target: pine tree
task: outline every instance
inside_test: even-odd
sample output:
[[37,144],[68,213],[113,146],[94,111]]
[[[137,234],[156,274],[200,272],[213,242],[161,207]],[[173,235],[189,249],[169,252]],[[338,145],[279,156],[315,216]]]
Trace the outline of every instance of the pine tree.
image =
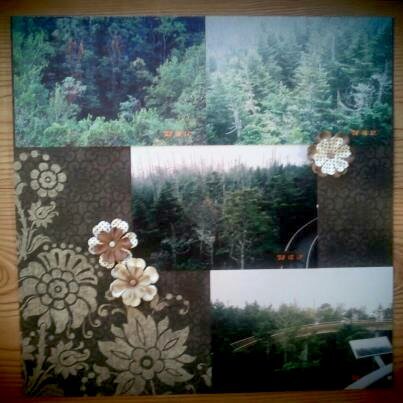
[[225,193],[225,198],[223,214],[225,237],[229,246],[229,257],[239,264],[240,269],[245,269],[247,264],[252,257],[252,252],[259,241],[266,236],[270,229],[271,221],[269,217],[262,208],[262,196],[257,189],[247,189],[247,188]]
[[298,113],[301,129],[303,133],[313,140],[316,135],[322,131],[328,129],[328,122],[330,117],[332,100],[327,74],[323,68],[317,55],[313,54],[304,54],[296,71],[296,79],[297,85],[293,94],[297,101],[298,107]]
[[160,194],[154,208],[155,228],[158,229],[161,245],[163,247],[167,248],[170,253],[172,261],[171,267],[175,269],[177,268],[178,256],[186,253],[190,250],[190,246],[193,241],[191,236],[183,209],[179,203],[178,198],[175,194],[175,189],[172,182],[166,182],[163,186]]

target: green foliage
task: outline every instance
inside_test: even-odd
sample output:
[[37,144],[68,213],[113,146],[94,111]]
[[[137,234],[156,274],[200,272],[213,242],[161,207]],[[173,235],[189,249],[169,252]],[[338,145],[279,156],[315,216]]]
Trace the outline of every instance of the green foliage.
[[[173,118],[180,122],[182,130],[191,131],[193,136],[189,139],[185,138],[180,138],[174,141],[170,140],[169,144],[196,143],[205,143],[204,137],[205,129],[205,69],[204,67],[205,49],[204,44],[187,49],[182,57],[174,56],[158,68],[153,84],[148,90],[147,105],[158,110],[162,119],[166,119]],[[172,127],[167,126],[166,129],[172,129]]]
[[39,18],[17,17],[13,19],[13,48],[16,125],[16,138],[18,146],[109,145],[145,145],[190,142],[188,137],[168,139],[163,136],[165,130],[190,131],[197,141],[203,141],[205,121],[205,77],[204,44],[201,33],[204,25],[201,18],[142,17],[124,18],[85,17],[63,18],[43,17]]
[[[266,249],[271,250],[272,248],[270,236],[276,240],[276,235],[275,231],[271,231],[271,220],[264,208],[264,201],[263,194],[256,188],[245,188],[227,192],[224,196],[223,216],[224,234],[229,245],[230,257],[238,263],[241,269],[245,269],[245,262],[256,253],[262,252]],[[258,249],[264,248],[262,251]]]
[[316,188],[315,177],[307,166],[300,167],[289,165],[266,168],[250,169],[243,166],[237,166],[227,171],[215,171],[204,166],[200,166],[191,170],[179,170],[172,172],[157,171],[151,174],[146,173],[144,177],[136,177],[133,189],[133,200],[134,222],[136,231],[141,238],[144,251],[152,252],[151,263],[166,269],[185,269],[266,268],[277,264],[273,256],[284,247],[294,231],[316,215]]
[[48,58],[52,53],[53,49],[45,40],[45,35],[41,32],[35,32],[25,35],[18,31],[13,34],[13,57],[14,79],[14,103],[15,125],[16,140],[19,146],[25,146],[32,145],[40,141],[44,131],[48,125],[47,119],[42,118],[46,115],[47,105],[48,91],[42,83],[42,79],[43,71],[46,67]]
[[[341,19],[328,19],[283,21],[277,25],[272,21],[264,23],[260,29],[256,28],[257,44],[252,41],[249,45],[233,43],[226,37],[226,49],[220,48],[221,29],[209,33],[212,49],[209,62],[207,104],[208,140],[210,144],[228,143],[249,144],[291,144],[310,143],[322,130],[341,131],[376,129],[381,141],[391,141],[392,94],[391,90],[392,70],[392,55],[391,24],[389,20]],[[368,142],[372,139],[360,139],[359,142]],[[229,26],[229,37],[233,27]],[[242,24],[239,28],[242,35]]]
[[[103,145],[234,144],[293,144],[310,143],[322,129],[348,132],[353,129],[377,129],[378,135],[374,138],[358,138],[354,142],[390,141],[392,106],[392,33],[390,21],[383,19],[321,19],[306,21],[285,20],[280,24],[265,23],[256,32],[256,40],[247,48],[234,44],[220,53],[207,49],[209,60],[206,74],[206,46],[204,40],[204,22],[202,18],[161,17],[59,17],[14,17],[13,22],[13,53],[16,144],[20,146]],[[191,136],[164,136],[164,131],[191,132]],[[217,47],[221,44],[220,34],[208,32],[216,40],[207,46]]]
[[[363,308],[335,306],[326,303],[317,308],[303,308],[295,304],[282,304],[277,308],[260,306],[257,302],[247,304],[243,307],[227,306],[217,300],[212,306],[212,357],[215,370],[213,374],[216,392],[240,391],[312,389],[324,388],[329,389],[343,389],[352,382],[354,377],[365,375],[376,369],[371,359],[355,360],[349,345],[350,340],[374,337],[382,334],[391,338],[391,332],[385,330],[379,334],[351,321],[362,320],[373,320],[380,315],[384,318],[391,317],[392,307],[380,307],[374,312],[368,312]],[[298,334],[302,326],[319,324],[326,322],[337,322],[341,328],[325,334],[317,334],[313,331],[310,335],[302,337]],[[388,363],[391,357],[383,356]]]

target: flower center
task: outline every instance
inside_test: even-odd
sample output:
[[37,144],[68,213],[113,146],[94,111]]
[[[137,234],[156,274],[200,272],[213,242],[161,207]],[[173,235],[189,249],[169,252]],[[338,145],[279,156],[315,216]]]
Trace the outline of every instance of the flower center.
[[327,158],[330,159],[334,159],[335,157],[335,152],[328,152],[327,154]]
[[110,248],[114,248],[116,246],[116,242],[114,241],[110,241],[108,245],[109,245]]
[[39,179],[39,181],[42,186],[43,187],[49,189],[55,186],[57,182],[57,178],[55,174],[54,173],[50,171],[47,171],[42,173]]
[[68,293],[68,290],[67,285],[64,280],[58,279],[56,279],[51,281],[48,285],[48,289],[47,291],[50,297],[56,299],[64,299]]
[[152,368],[153,364],[153,359],[149,356],[144,356],[141,360],[140,364],[144,369],[148,369]]
[[135,279],[131,279],[129,282],[130,285],[132,286],[136,286],[137,284],[137,280]]

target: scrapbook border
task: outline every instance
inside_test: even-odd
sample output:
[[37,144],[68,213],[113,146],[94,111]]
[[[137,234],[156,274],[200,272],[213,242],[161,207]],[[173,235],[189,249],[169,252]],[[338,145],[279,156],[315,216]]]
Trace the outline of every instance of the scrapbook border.
[[[11,68],[10,58],[9,15],[18,14],[33,14],[64,15],[93,14],[96,9],[98,14],[120,15],[125,14],[169,14],[192,15],[215,14],[326,15],[389,15],[395,17],[395,75],[394,79],[395,133],[394,228],[395,244],[394,252],[395,274],[395,329],[394,333],[395,359],[395,388],[390,391],[330,392],[296,392],[286,393],[225,395],[227,401],[265,401],[268,397],[279,401],[332,399],[332,401],[360,400],[365,399],[376,400],[396,397],[403,381],[403,301],[403,184],[403,163],[403,19],[398,10],[399,2],[363,1],[352,2],[344,1],[334,6],[332,2],[304,1],[297,4],[290,2],[236,1],[211,2],[207,0],[194,2],[176,1],[162,6],[160,1],[139,1],[135,3],[128,1],[121,1],[109,4],[94,0],[89,2],[73,1],[67,4],[27,1],[9,1],[2,5],[2,16],[0,20],[0,116],[1,125],[0,130],[0,226],[2,230],[0,246],[0,316],[3,330],[0,339],[0,377],[3,395],[15,400],[22,396],[20,370],[20,347],[18,319],[17,277],[15,267],[15,231],[13,177]],[[183,401],[223,401],[223,395],[215,396],[182,396]],[[172,400],[172,397],[156,397],[155,401]],[[127,400],[134,398],[122,397],[117,400]],[[146,401],[140,397],[136,401]]]

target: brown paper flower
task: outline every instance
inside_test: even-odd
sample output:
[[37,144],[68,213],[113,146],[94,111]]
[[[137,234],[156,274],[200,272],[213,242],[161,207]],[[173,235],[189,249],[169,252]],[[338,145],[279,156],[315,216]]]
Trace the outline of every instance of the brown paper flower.
[[104,267],[111,268],[117,263],[131,256],[130,248],[131,249],[138,245],[136,234],[132,232],[127,232],[129,227],[127,223],[119,219],[114,219],[111,224],[103,220],[93,228],[93,233],[94,237],[90,238],[88,242],[90,254],[100,255],[99,264]]
[[150,266],[146,268],[146,263],[143,259],[135,258],[130,258],[116,265],[111,273],[115,280],[111,283],[110,288],[113,297],[117,298],[122,296],[123,303],[129,306],[136,307],[141,303],[141,300],[147,301],[151,301],[157,293],[157,288],[153,284],[157,282],[159,278],[158,272],[154,267]]
[[348,136],[340,134],[332,135],[331,133],[326,131],[321,133],[318,137],[316,143],[312,145],[308,148],[308,157],[312,162],[312,171],[321,176],[328,176],[338,177],[346,173],[349,166],[353,159],[351,148],[348,144],[349,140]]

